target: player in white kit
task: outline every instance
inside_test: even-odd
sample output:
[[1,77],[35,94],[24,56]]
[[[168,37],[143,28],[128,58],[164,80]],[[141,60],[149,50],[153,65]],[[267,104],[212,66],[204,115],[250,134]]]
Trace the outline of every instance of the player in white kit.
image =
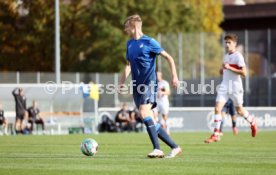
[[170,87],[168,82],[162,78],[162,73],[158,71],[157,73],[158,87],[156,102],[157,102],[157,107],[155,108],[154,109],[155,120],[158,121],[158,113],[162,115],[162,118],[159,122],[161,125],[166,131],[169,135],[169,127],[167,121],[169,110],[169,100],[168,96],[171,94]]
[[255,137],[257,133],[257,127],[255,118],[249,114],[249,113],[243,106],[243,87],[242,83],[241,76],[246,76],[246,66],[242,54],[236,50],[237,40],[237,36],[234,34],[229,34],[224,37],[225,45],[227,53],[224,57],[223,64],[222,63],[223,78],[219,88],[217,92],[217,96],[216,100],[214,120],[214,132],[209,138],[204,141],[206,143],[216,142],[220,141],[220,135],[219,137],[220,130],[219,130],[221,123],[222,118],[221,113],[223,107],[229,98],[233,101],[235,107],[238,114],[246,119],[249,123],[251,127],[251,133],[252,137]]

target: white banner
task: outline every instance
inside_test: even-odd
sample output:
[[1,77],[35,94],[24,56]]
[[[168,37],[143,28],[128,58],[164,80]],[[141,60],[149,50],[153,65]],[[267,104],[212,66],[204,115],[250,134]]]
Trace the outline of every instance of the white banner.
[[[213,114],[214,108],[208,107],[203,108],[197,107],[188,108],[182,107],[184,108],[171,108],[168,117],[168,123],[172,132],[185,131],[213,131],[212,123],[213,125]],[[260,131],[269,130],[276,130],[276,107],[248,107],[246,108],[250,113],[250,114],[256,117],[257,124]],[[100,123],[102,115],[106,115],[113,119],[114,119],[117,111],[119,111],[119,108],[99,108],[99,121]],[[239,131],[250,131],[249,123],[242,117],[238,116],[237,119],[236,125]],[[232,131],[232,124],[231,117],[227,115],[224,120],[224,131]]]

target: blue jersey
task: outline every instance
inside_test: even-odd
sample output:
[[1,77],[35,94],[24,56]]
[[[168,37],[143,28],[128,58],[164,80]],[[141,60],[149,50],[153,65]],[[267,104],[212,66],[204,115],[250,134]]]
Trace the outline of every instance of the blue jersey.
[[139,39],[137,40],[132,39],[127,42],[127,46],[126,57],[129,62],[131,67],[132,79],[136,85],[143,84],[148,85],[152,82],[157,83],[156,72],[156,56],[161,52],[164,50],[156,40],[148,36],[144,35]]

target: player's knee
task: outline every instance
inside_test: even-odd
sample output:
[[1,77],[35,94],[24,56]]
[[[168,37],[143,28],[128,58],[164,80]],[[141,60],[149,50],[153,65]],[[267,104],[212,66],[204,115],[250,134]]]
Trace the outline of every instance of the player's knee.
[[240,110],[236,112],[239,114],[237,115],[243,116],[243,112]]
[[148,116],[153,116],[153,111],[151,110],[151,106],[147,105],[142,105],[139,107],[139,111],[140,113],[142,118],[144,118]]
[[215,112],[215,114],[217,114],[221,113],[221,108],[219,106],[215,106],[215,110],[214,108]]
[[243,110],[240,108],[236,108],[237,114],[239,115],[243,115]]
[[140,114],[142,118],[146,117],[148,112],[147,111],[146,109],[142,108],[140,108],[139,112],[140,110]]

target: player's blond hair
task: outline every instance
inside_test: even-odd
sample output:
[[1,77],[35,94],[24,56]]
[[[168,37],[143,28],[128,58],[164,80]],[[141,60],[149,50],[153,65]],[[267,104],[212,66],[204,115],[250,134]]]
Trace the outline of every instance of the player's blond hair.
[[124,25],[128,25],[129,24],[133,26],[135,25],[135,23],[139,24],[139,26],[142,26],[142,21],[141,17],[137,14],[133,15],[132,15],[128,17],[127,18],[124,23]]

